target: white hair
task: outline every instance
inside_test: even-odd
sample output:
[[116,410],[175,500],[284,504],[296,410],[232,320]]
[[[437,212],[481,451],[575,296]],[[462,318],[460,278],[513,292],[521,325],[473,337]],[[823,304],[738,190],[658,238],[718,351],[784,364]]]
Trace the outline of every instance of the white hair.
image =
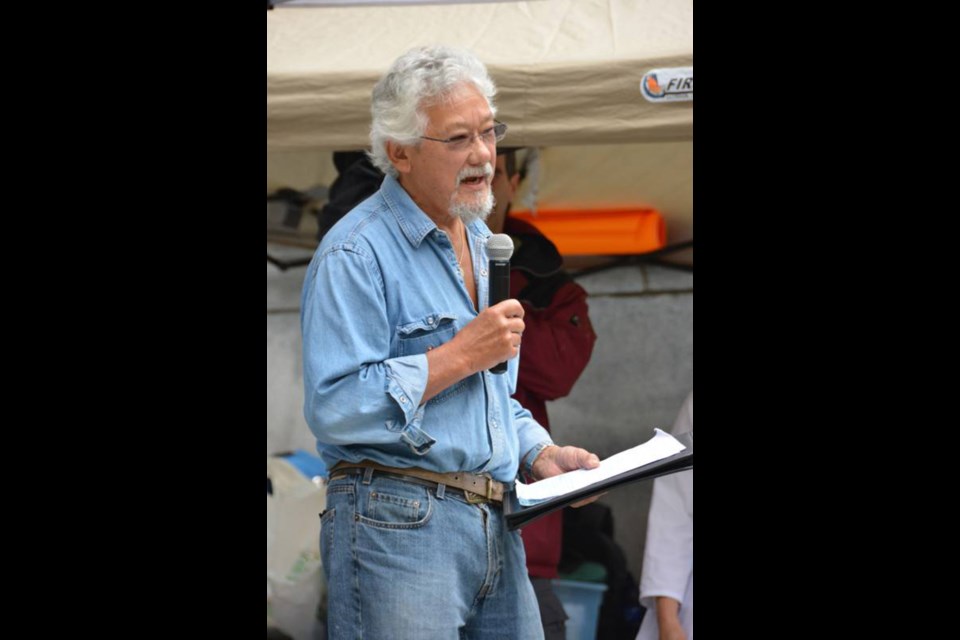
[[486,99],[491,112],[496,116],[496,108],[493,102],[496,88],[484,64],[469,51],[439,45],[412,49],[397,59],[373,89],[371,106],[372,122],[370,134],[371,150],[368,154],[373,164],[386,174],[400,177],[387,156],[386,141],[406,145],[419,144],[428,123],[423,109],[441,101],[465,83],[472,84]]

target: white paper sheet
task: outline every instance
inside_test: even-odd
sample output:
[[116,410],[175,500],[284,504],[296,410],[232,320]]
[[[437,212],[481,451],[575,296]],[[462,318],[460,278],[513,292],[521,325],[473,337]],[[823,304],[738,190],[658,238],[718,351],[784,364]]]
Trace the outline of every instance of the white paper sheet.
[[623,451],[601,461],[598,467],[590,470],[580,469],[568,472],[530,484],[516,482],[516,492],[519,503],[523,506],[530,506],[549,499],[572,492],[628,471],[662,459],[686,449],[677,439],[656,427],[654,436],[645,443]]

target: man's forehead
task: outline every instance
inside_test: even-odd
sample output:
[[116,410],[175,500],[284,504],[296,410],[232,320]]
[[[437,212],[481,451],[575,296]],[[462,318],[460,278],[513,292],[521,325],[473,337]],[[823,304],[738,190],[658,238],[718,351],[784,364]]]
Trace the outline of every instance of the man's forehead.
[[425,105],[425,112],[432,124],[444,127],[470,126],[473,122],[478,110],[477,105],[481,105],[479,109],[481,120],[486,121],[493,121],[493,113],[486,98],[473,85],[466,85],[446,94],[431,104]]
[[[474,122],[473,118],[469,116],[465,116],[461,114],[451,114],[446,117],[433,119],[435,123],[446,127],[472,127]],[[493,115],[489,109],[479,117],[482,122],[493,122]]]
[[[431,120],[433,124],[446,128],[462,127],[467,128],[473,126],[475,113],[472,110],[465,113],[462,108],[454,108],[451,112],[443,113],[434,112]],[[493,115],[491,111],[488,107],[484,107],[481,111],[480,116],[481,121],[485,123],[493,121]]]

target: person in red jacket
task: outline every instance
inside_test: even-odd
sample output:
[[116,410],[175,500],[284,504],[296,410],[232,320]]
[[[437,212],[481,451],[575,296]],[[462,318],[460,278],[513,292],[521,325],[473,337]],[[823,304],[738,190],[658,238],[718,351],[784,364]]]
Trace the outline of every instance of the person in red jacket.
[[[515,248],[511,261],[510,297],[518,299],[524,307],[524,329],[517,388],[514,398],[530,411],[535,419],[549,431],[550,427],[545,402],[566,396],[588,364],[596,338],[588,316],[587,293],[562,269],[562,259],[555,245],[532,225],[509,215],[510,206],[525,172],[519,169],[516,148],[499,148],[492,186],[496,205],[486,221],[492,232],[511,235]],[[564,640],[566,615],[560,601],[551,588],[551,580],[557,577],[557,568],[561,557],[563,512],[558,510],[522,528],[528,570],[538,601],[546,640]]]

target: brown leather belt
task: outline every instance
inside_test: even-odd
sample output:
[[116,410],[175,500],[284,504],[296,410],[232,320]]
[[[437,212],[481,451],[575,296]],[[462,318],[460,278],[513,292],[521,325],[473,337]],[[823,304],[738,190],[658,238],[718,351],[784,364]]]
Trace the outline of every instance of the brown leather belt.
[[365,460],[357,463],[340,461],[331,468],[330,474],[332,479],[335,472],[350,469],[370,468],[385,473],[403,476],[407,476],[463,490],[468,500],[472,502],[502,502],[505,487],[503,483],[492,479],[489,475],[483,474],[479,475],[462,472],[438,473],[418,468],[395,468],[382,465]]

